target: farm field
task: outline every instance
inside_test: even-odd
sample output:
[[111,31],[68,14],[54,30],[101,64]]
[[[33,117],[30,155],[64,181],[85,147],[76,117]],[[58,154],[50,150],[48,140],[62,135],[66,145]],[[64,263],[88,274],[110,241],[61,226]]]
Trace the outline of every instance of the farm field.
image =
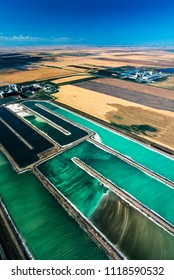
[[[173,119],[174,113],[168,111],[155,109],[122,99],[90,90],[74,86],[75,85],[67,85],[61,87],[60,91],[53,96],[57,98],[56,100],[61,103],[69,106],[90,115],[102,120],[108,123],[112,123],[113,127],[117,128],[118,127],[124,130],[124,129],[134,134],[139,134],[142,138],[147,139],[154,142],[173,150],[174,125]],[[132,130],[132,126],[138,126],[142,125],[151,127],[151,131],[140,132],[133,129]]]
[[[98,75],[98,70],[104,70],[111,69],[111,73],[118,67],[126,66],[126,69],[132,66],[145,67],[150,67],[162,70],[163,68],[171,66],[174,60],[174,53],[166,49],[138,47],[126,47],[122,48],[118,47],[63,47],[55,47],[46,48],[48,47],[36,48],[21,48],[20,50],[2,49],[0,53],[0,64],[3,68],[0,72],[0,86],[15,83],[19,83],[51,79],[59,88],[59,92],[54,95],[60,103],[64,104],[102,120],[113,125],[113,127],[121,129],[124,132],[130,132],[134,135],[137,134],[143,138],[153,141],[171,149],[173,146],[172,140],[173,136],[173,125],[174,95],[173,91],[168,89],[174,89],[174,76],[170,76],[166,80],[149,85],[135,83],[108,77],[104,74],[103,78]],[[95,80],[85,81],[81,79],[87,79],[93,76]],[[64,82],[66,86],[60,86]],[[72,83],[73,86],[67,85]]]
[[76,81],[88,78],[92,77],[89,75],[72,75],[74,76],[63,78],[61,78],[51,81],[56,84],[66,83],[74,81]]
[[[95,67],[105,68],[108,67],[113,67],[128,66],[126,65],[141,67],[141,66],[161,68],[168,67],[172,67],[174,62],[174,54],[161,49],[157,49],[141,48],[142,47],[136,48],[131,47],[127,48],[97,48],[88,49],[86,46],[86,49],[79,49],[79,53],[84,54],[78,56],[77,50],[72,50],[74,49],[66,50],[62,55],[62,51],[54,51],[54,60],[48,61],[45,62],[45,65],[49,65],[63,67],[72,67],[72,65],[78,66]],[[76,68],[71,68],[77,71],[80,70]],[[85,69],[81,69],[81,71],[86,72]]]
[[[97,79],[94,81],[103,84],[110,85],[118,87],[135,91],[143,93],[148,94],[155,96],[161,97],[173,100],[174,98],[174,94],[172,91],[160,88],[158,89],[154,89],[153,86],[146,85],[142,84],[135,83],[127,81],[125,81],[117,79],[107,78],[103,78],[105,79]],[[163,82],[158,82],[160,83],[156,83],[155,86],[161,83]],[[163,83],[165,83],[164,80]],[[167,81],[166,82],[167,84]]]
[[160,68],[171,67],[174,61],[174,53],[168,51],[164,49],[136,47],[126,47],[122,48],[104,47],[103,48],[97,47],[74,47],[64,48],[50,47],[49,49],[45,47],[39,48],[22,48],[20,50],[5,49],[1,49],[0,56],[0,85],[3,85],[7,83],[15,83],[33,80],[36,79],[45,79],[49,78],[69,75],[77,73],[87,73],[92,69],[96,68],[100,69],[113,68],[124,66],[144,66]]
[[41,67],[37,69],[33,69],[25,71],[16,70],[11,73],[6,72],[0,73],[0,86],[3,86],[8,84],[17,83],[22,83],[30,81],[40,80],[56,78],[67,75],[71,75],[72,73],[72,71],[65,70],[56,68],[45,67]]
[[[76,83],[75,85],[80,87],[83,88],[99,92],[104,94],[109,95],[129,101],[133,102],[147,106],[157,109],[170,111],[174,111],[174,102],[173,97],[174,95],[172,91],[161,89],[158,90],[151,87],[145,85],[141,85],[129,82],[122,81],[115,79],[97,79],[93,81],[87,81]],[[158,93],[159,90],[159,95]]]
[[[132,65],[141,66],[159,67],[159,63],[158,61],[148,60],[150,61],[146,60],[139,59],[125,58],[119,58],[121,59],[110,57],[104,58],[102,57],[98,57],[100,58],[96,58],[96,59],[106,62],[106,61],[110,62],[109,61],[118,63],[120,62],[124,63],[128,63]],[[174,60],[170,61],[160,61],[160,66],[163,67],[173,67],[174,61]]]

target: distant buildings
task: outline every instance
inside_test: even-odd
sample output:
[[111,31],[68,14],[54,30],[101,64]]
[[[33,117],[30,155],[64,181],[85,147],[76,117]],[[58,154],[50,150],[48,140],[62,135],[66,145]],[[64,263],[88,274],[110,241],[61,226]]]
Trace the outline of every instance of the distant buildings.
[[133,70],[129,70],[131,71],[121,73],[120,76],[123,79],[131,79],[141,83],[152,83],[160,80],[165,79],[169,76],[171,75],[167,74],[161,72],[149,70],[139,70],[135,69]]
[[10,84],[0,90],[0,99],[2,99],[6,97],[18,95],[16,96],[24,98],[29,98],[38,93],[39,94],[47,94],[49,95],[57,91],[57,86],[52,84],[48,82],[46,83],[38,83],[30,84],[32,83],[20,85],[12,84]]
[[15,84],[10,84],[6,87],[1,91],[0,90],[0,95],[2,98],[5,97],[14,95],[18,94],[18,90],[19,92],[17,85]]
[[38,84],[31,84],[23,86],[18,86],[15,84],[10,84],[4,88],[2,89],[4,90],[0,91],[0,97],[2,98],[15,95],[21,95],[23,97],[27,97],[33,94],[37,91],[43,88]]
[[41,87],[40,84],[28,84],[30,85],[21,86],[21,90],[22,92],[33,91],[37,91],[41,89],[42,89],[42,85]]

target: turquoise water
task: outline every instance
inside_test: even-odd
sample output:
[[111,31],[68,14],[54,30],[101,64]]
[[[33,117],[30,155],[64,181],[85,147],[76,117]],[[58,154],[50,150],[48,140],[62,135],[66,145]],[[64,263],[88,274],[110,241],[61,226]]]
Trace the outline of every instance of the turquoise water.
[[59,204],[53,197],[36,178],[32,173],[28,172],[19,175],[13,170],[8,162],[0,152],[0,195],[17,228],[23,237],[30,251],[36,259],[43,259],[50,260],[48,259],[66,260],[77,259],[81,260],[86,259],[94,259],[98,260],[103,259],[108,259],[107,257],[99,248],[78,225]]
[[38,168],[61,192],[66,197],[87,217],[92,213],[98,204],[103,194],[107,192],[107,188],[104,187],[99,184],[98,180],[92,177],[83,170],[81,169],[71,161],[69,157],[65,156],[68,154],[64,153],[54,158],[49,161],[38,166]]
[[[40,165],[39,168],[58,189],[88,218],[130,259],[174,259],[174,237],[168,233],[123,201],[88,174],[73,163],[70,158],[76,156],[129,193],[170,222],[174,225],[174,190],[147,175],[88,142],[84,143],[67,151],[60,155]],[[95,244],[47,191],[32,173],[28,172],[20,175],[14,172],[6,159],[0,153],[0,194],[18,229],[26,241],[28,247],[36,259],[107,259],[106,255]],[[41,102],[41,104],[65,117],[86,127],[96,132],[103,143],[131,158],[137,162],[171,180],[174,180],[174,161],[160,154],[90,121],[49,103]]]
[[[69,135],[66,135],[59,130],[49,125],[45,126],[45,130],[51,137],[53,136],[56,142],[57,141],[61,146],[67,145],[84,137],[88,135],[87,131],[78,127],[78,126],[71,123],[70,122],[63,119],[59,116],[55,114],[52,114],[52,110],[50,113],[49,111],[37,106],[37,103],[39,104],[39,102],[28,102],[27,101],[23,103],[26,107],[27,106],[29,105],[31,109],[47,119],[69,132]],[[50,134],[51,132],[51,136]]]
[[36,127],[46,134],[59,144],[60,138],[60,133],[56,133],[58,132],[57,129],[56,129],[45,121],[36,115],[32,116],[27,116],[24,118],[34,126]]
[[[120,188],[130,194],[149,208],[174,225],[174,189],[171,188],[150,176],[123,161],[111,154],[101,149],[88,141],[87,141],[67,151],[62,154],[51,159],[39,166],[39,170],[45,174],[53,184],[58,184],[62,192],[63,187],[66,196],[67,189],[70,183],[73,195],[77,195],[72,182],[76,185],[76,181],[81,182],[80,186],[84,192],[85,181],[81,181],[80,177],[84,178],[84,171],[78,171],[78,167],[71,161],[71,158],[76,157],[78,158],[108,179],[114,183]],[[91,195],[96,192],[96,190],[91,190]],[[77,200],[80,199],[78,190]],[[92,184],[90,184],[89,188],[92,188]],[[71,176],[71,182],[68,180]],[[166,207],[161,207],[162,205],[166,205]]]
[[58,107],[50,103],[44,102],[39,102],[44,106],[63,116],[96,132],[99,136],[103,144],[107,145],[112,148],[127,156],[131,158],[138,163],[146,167],[155,172],[172,181],[174,181],[174,160],[165,156],[142,145],[116,133],[93,122],[89,120],[83,118],[75,114],[60,107]]
[[90,143],[85,142],[77,147],[71,149],[58,156],[57,156],[46,162],[39,165],[38,168],[59,191],[70,201],[75,205],[81,213],[91,221],[114,245],[130,259],[174,259],[174,237],[129,205],[122,200],[115,194],[99,183],[99,181],[91,176],[75,164],[71,159],[71,157],[76,156],[83,160],[92,161],[96,166],[101,164],[98,162],[102,161],[101,166],[102,168],[105,163],[105,170],[109,170],[110,164],[107,169],[107,161],[111,161],[111,165],[115,163],[114,159],[109,156],[98,151],[92,148]]

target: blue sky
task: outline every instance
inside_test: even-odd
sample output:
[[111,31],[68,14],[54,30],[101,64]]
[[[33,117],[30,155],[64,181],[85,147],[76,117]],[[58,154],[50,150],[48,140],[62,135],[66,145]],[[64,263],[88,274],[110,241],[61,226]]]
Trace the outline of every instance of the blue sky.
[[90,0],[0,0],[0,46],[7,45],[35,45],[60,44],[67,45],[65,44],[108,45],[174,45],[174,0]]

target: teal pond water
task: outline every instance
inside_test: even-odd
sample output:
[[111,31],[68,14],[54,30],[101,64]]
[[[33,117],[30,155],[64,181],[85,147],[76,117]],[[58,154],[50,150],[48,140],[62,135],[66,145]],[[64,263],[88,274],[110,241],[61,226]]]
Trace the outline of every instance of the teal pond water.
[[[108,189],[95,178],[91,176],[75,164],[71,159],[75,156],[102,173],[108,177],[113,175],[112,180],[117,179],[121,181],[121,175],[126,178],[124,181],[125,186],[129,185],[129,173],[132,174],[131,180],[132,182],[130,189],[134,189],[136,194],[137,188],[141,181],[143,181],[141,187],[145,189],[150,180],[151,187],[160,187],[160,182],[153,182],[150,177],[141,172],[136,174],[137,169],[128,171],[127,177],[123,173],[117,176],[122,168],[122,161],[100,149],[94,145],[88,142],[83,143],[39,165],[38,170],[86,217],[129,259],[174,259],[174,237],[143,215],[138,211],[126,203],[114,193]],[[145,194],[145,191],[142,191],[142,198]],[[136,184],[134,184],[136,179]],[[148,193],[147,191],[146,198]]]
[[75,220],[68,215],[68,214],[36,178],[32,173],[28,172],[18,175],[12,168],[4,156],[0,152],[0,196],[13,220],[18,230],[24,239],[30,251],[35,259],[41,259],[50,260],[48,259],[67,260],[82,259],[90,260],[94,259],[98,260],[109,259],[78,225]]
[[[70,172],[73,181],[75,175],[75,181],[84,176],[83,171],[79,169],[79,177],[78,174],[78,168],[71,160],[71,158],[76,157],[78,158],[98,172],[106,178],[113,182],[120,188],[130,194],[146,206],[151,209],[162,217],[169,222],[174,225],[174,189],[157,180],[134,167],[121,160],[115,156],[101,149],[95,145],[87,141],[75,147],[52,159],[47,162],[40,165],[39,170],[46,172],[46,177],[50,178],[53,183],[61,182],[67,186],[71,182],[67,179]],[[75,172],[71,174],[72,170],[75,170]],[[81,189],[83,186],[83,181],[81,184]],[[162,205],[166,205],[166,207],[161,207]],[[53,171],[56,167],[56,172]]]
[[[97,133],[100,138],[102,143],[123,154],[131,158],[136,162],[144,166],[166,178],[174,182],[174,160],[170,158],[139,143],[129,139],[100,125],[95,123],[76,114],[66,110],[51,103],[45,102],[38,102],[47,108],[71,120],[72,121],[77,123]],[[32,104],[35,101],[26,102],[28,107],[33,108]]]

